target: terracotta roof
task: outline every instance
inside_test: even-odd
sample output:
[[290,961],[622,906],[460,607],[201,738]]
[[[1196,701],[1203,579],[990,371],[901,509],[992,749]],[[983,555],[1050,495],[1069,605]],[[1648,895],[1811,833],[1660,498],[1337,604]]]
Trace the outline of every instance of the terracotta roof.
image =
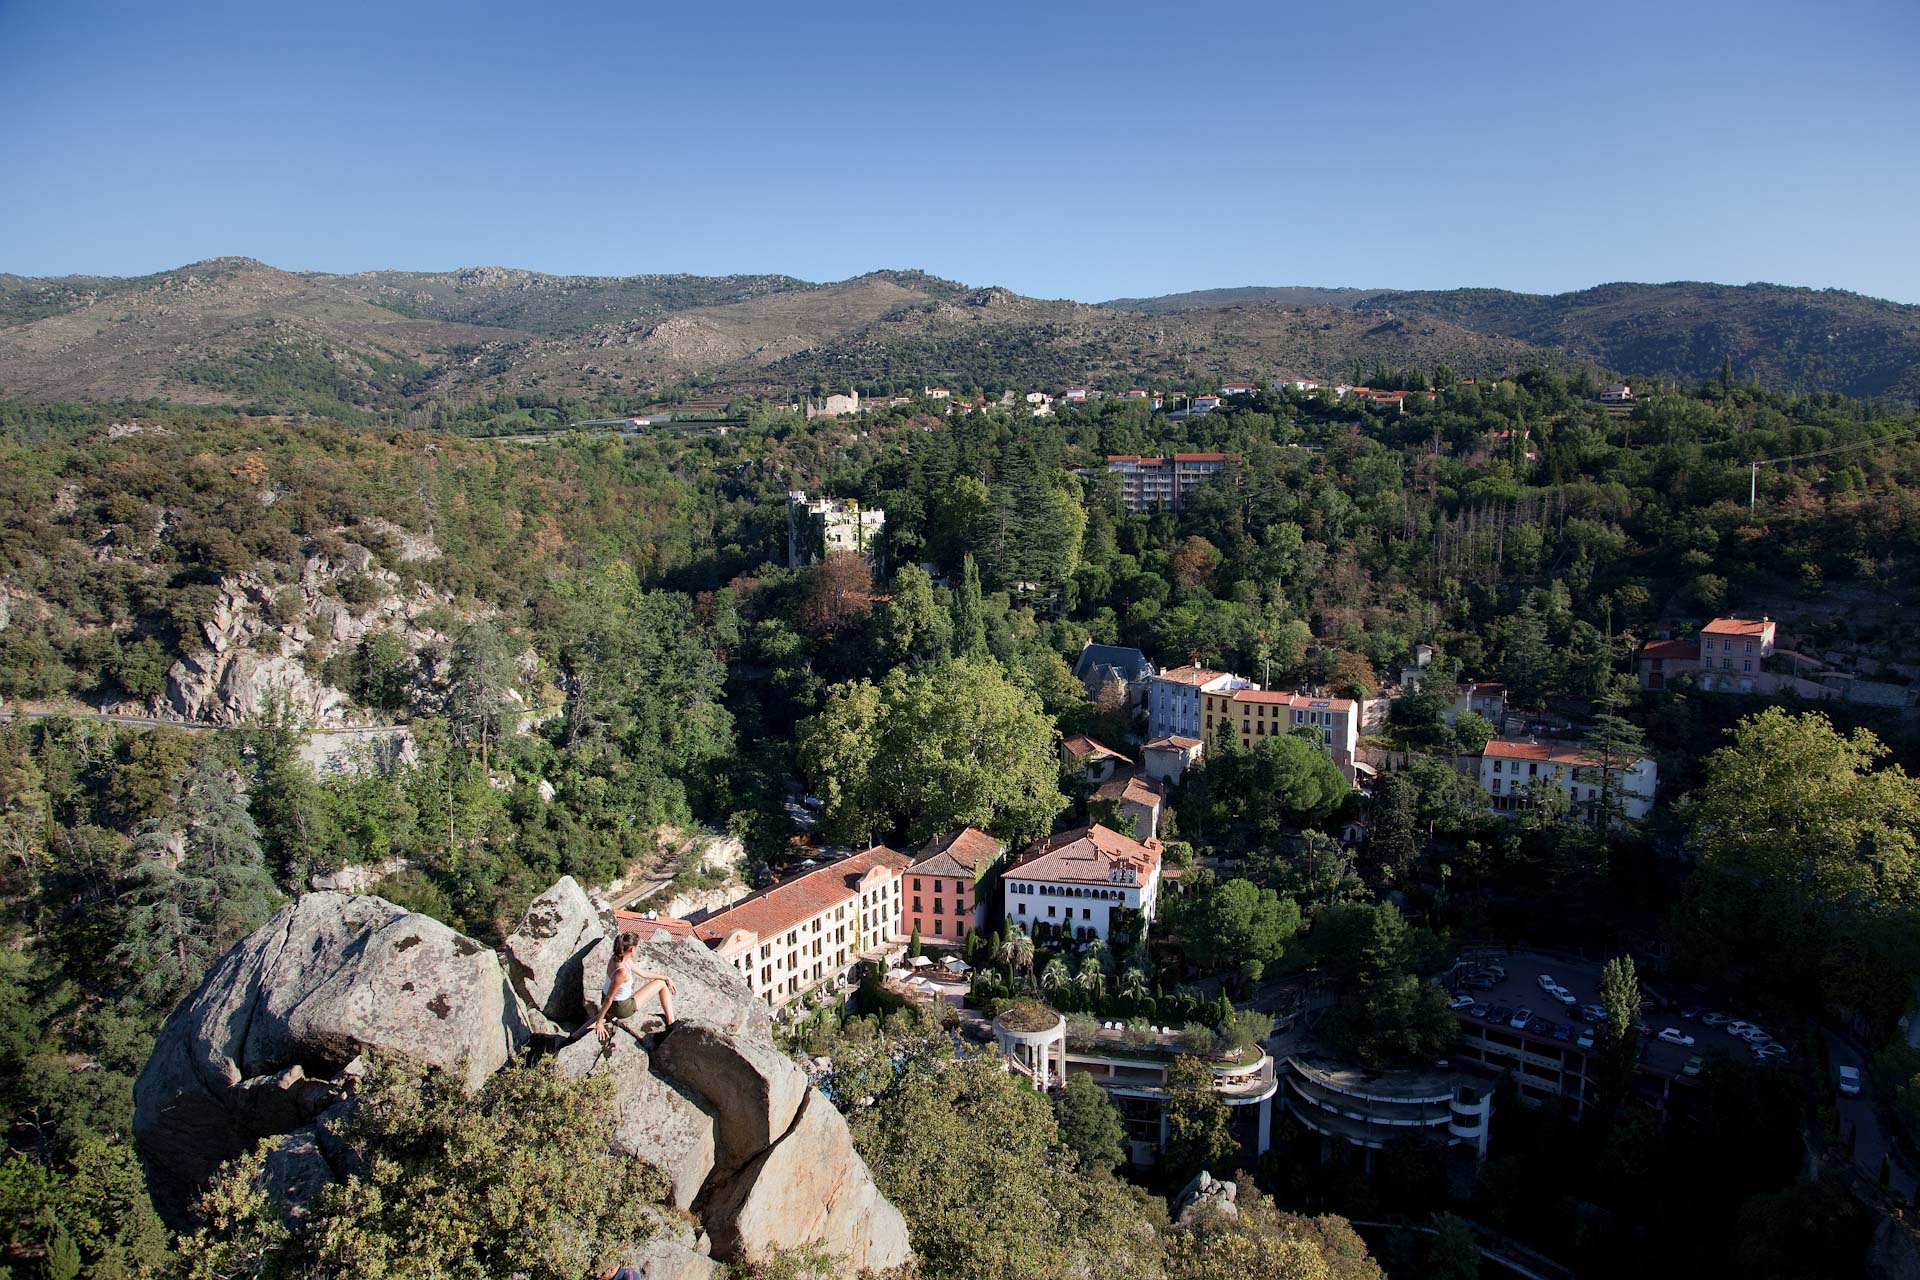
[[1094,791],[1093,798],[1101,800],[1115,800],[1140,804],[1152,807],[1163,802],[1168,789],[1164,783],[1138,774],[1116,775]]
[[1033,844],[1009,869],[1008,875],[1027,880],[1111,884],[1110,869],[1116,865],[1132,867],[1143,884],[1161,862],[1161,844],[1156,840],[1139,842],[1098,824],[1088,827],[1070,830]]
[[1671,659],[1692,658],[1697,656],[1697,645],[1691,641],[1672,639],[1663,639],[1647,642],[1641,649],[1641,657],[1653,659]]
[[992,835],[970,826],[936,837],[923,847],[912,866],[914,870],[932,874],[971,878],[977,876],[981,869],[996,860],[1003,851],[1003,844]]
[[1168,735],[1144,744],[1147,750],[1169,749],[1187,751],[1202,745],[1202,740],[1180,735]]
[[1232,701],[1271,705],[1279,705],[1302,709],[1341,711],[1351,713],[1355,707],[1354,700],[1343,698],[1315,698],[1303,694],[1248,689],[1235,691],[1232,695]]
[[1760,637],[1775,624],[1768,620],[1756,620],[1733,618],[1716,618],[1701,629],[1703,633]]
[[1496,694],[1504,697],[1505,687],[1504,683],[1496,682],[1472,682],[1464,686],[1463,692],[1470,694]]
[[750,896],[692,925],[693,935],[715,947],[735,930],[746,930],[764,939],[777,936],[840,904],[858,898],[861,877],[878,866],[899,873],[912,863],[907,855],[878,844],[860,854],[823,866]]
[[681,940],[693,936],[693,926],[685,920],[651,917],[639,912],[616,909],[615,916],[618,932],[636,934],[644,941]]
[[1495,739],[1488,742],[1483,754],[1488,758],[1536,761],[1581,766],[1598,766],[1602,761],[1584,744],[1553,741],[1512,741]]
[[1216,672],[1190,664],[1180,667],[1162,671],[1157,678],[1183,684],[1198,686],[1220,678],[1227,673]]
[[1131,762],[1128,757],[1085,735],[1078,735],[1064,739],[1063,748],[1070,757],[1077,760],[1092,758],[1111,758],[1124,762]]
[[1238,455],[1216,452],[1189,452],[1185,453],[1176,453],[1172,456],[1176,462],[1214,462],[1239,461]]

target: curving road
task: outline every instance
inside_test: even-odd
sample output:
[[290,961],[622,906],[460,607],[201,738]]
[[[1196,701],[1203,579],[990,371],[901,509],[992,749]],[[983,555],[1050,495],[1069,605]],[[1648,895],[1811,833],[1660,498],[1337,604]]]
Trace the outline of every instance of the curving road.
[[1876,1185],[1883,1157],[1891,1157],[1890,1190],[1912,1200],[1917,1183],[1914,1173],[1905,1167],[1886,1130],[1867,1075],[1867,1056],[1854,1044],[1830,1029],[1822,1028],[1828,1054],[1834,1069],[1846,1065],[1861,1068],[1864,1092],[1858,1097],[1850,1098],[1838,1095],[1837,1080],[1826,1080],[1825,1087],[1835,1090],[1835,1100],[1842,1137],[1851,1128],[1856,1134],[1853,1161],[1854,1171],[1870,1185]]

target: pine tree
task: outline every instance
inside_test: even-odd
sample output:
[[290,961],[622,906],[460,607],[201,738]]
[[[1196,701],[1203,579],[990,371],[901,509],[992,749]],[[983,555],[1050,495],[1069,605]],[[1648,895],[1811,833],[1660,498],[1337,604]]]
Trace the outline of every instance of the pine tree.
[[279,900],[247,802],[221,763],[210,752],[201,758],[174,813],[145,823],[133,843],[134,866],[121,898],[127,905],[120,944],[113,959],[131,979],[130,994],[148,1009],[162,1010],[189,992],[212,960],[241,937],[265,922]]

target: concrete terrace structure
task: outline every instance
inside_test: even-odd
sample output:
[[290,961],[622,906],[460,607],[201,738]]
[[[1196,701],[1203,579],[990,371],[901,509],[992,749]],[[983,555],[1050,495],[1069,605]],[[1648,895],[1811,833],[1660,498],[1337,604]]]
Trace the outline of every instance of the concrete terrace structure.
[[[1490,739],[1482,753],[1477,777],[1496,812],[1511,813],[1534,806],[1533,788],[1549,784],[1562,790],[1575,812],[1584,814],[1591,823],[1597,815],[1593,811],[1600,800],[1602,761],[1592,748],[1579,742]],[[1623,818],[1641,820],[1651,811],[1657,785],[1657,767],[1650,759],[1616,761],[1614,782]]]
[[1138,841],[1097,824],[1048,837],[1025,850],[1002,875],[1006,920],[1030,932],[1038,925],[1050,925],[1077,940],[1110,938],[1116,910],[1137,911],[1149,923],[1156,914],[1162,867],[1161,847],[1156,840]]
[[1401,1140],[1429,1134],[1450,1145],[1470,1145],[1478,1157],[1485,1157],[1492,1110],[1492,1095],[1499,1071],[1482,1066],[1416,1072],[1406,1071],[1372,1074],[1300,1053],[1285,1060],[1286,1102],[1289,1111],[1301,1124],[1319,1134],[1373,1152]]
[[1230,733],[1242,748],[1250,750],[1259,740],[1300,730],[1314,730],[1331,759],[1351,781],[1355,774],[1361,708],[1353,699],[1313,697],[1309,695],[1248,689],[1212,691],[1203,695],[1202,731],[1207,740]]
[[1194,452],[1155,457],[1136,455],[1109,455],[1106,469],[1119,477],[1123,501],[1129,512],[1138,514],[1161,510],[1181,510],[1198,486],[1221,475],[1240,461],[1237,455],[1208,452]]
[[985,927],[994,889],[989,880],[1005,855],[1005,843],[978,828],[966,827],[934,838],[924,847],[907,871],[905,930],[909,935],[917,928],[923,944],[962,943],[970,933]]
[[1203,735],[1203,698],[1206,693],[1225,690],[1256,689],[1257,685],[1233,674],[1216,672],[1194,665],[1187,665],[1158,673],[1149,682],[1147,701],[1149,739],[1176,736],[1198,739]]
[[828,984],[844,985],[850,968],[861,960],[877,959],[902,941],[903,905],[902,876],[913,859],[891,848],[876,845],[862,853],[833,862],[756,893],[692,923],[692,934],[740,972],[750,990],[768,1000],[776,1011],[809,990]]
[[[1167,1074],[1175,1057],[1184,1053],[1169,1035],[1156,1035],[1150,1044],[1129,1045],[1119,1033],[1104,1031],[1092,1040],[1069,1040],[1065,1019],[1056,1014],[1050,1026],[1039,1020],[1029,1023],[1010,1013],[991,1024],[997,1046],[1011,1068],[1030,1077],[1043,1092],[1062,1085],[1073,1075],[1086,1075],[1105,1090],[1122,1116],[1131,1163],[1141,1167],[1157,1164],[1169,1137],[1165,1112]],[[1212,1071],[1214,1093],[1228,1109],[1233,1131],[1243,1151],[1257,1159],[1271,1147],[1273,1101],[1279,1088],[1272,1058],[1261,1051],[1248,1057],[1227,1061],[1205,1058]]]
[[885,511],[880,508],[864,508],[854,499],[809,498],[805,491],[795,490],[788,493],[788,567],[801,567],[838,552],[851,552],[874,561],[885,522]]

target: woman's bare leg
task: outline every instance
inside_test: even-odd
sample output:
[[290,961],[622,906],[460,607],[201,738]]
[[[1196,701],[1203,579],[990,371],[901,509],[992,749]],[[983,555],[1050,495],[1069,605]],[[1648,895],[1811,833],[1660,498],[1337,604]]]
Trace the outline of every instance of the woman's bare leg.
[[635,997],[637,1004],[645,1002],[650,996],[657,996],[660,1002],[666,1026],[672,1026],[676,1020],[676,1015],[672,995],[664,980],[656,978],[648,982],[637,991]]

